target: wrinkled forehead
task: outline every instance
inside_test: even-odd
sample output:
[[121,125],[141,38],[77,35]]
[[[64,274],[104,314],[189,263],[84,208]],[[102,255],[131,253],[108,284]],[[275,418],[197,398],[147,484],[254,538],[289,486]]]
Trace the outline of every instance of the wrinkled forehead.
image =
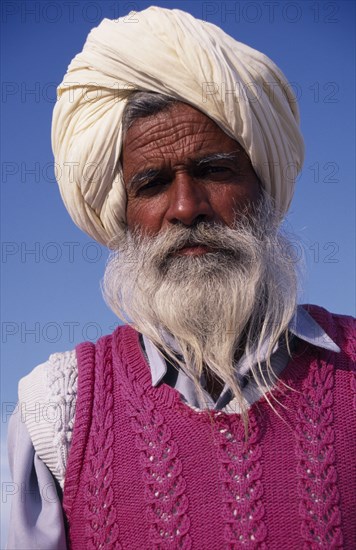
[[175,102],[157,113],[131,120],[124,137],[121,160],[126,173],[128,168],[136,169],[146,163],[152,163],[159,166],[183,163],[187,164],[191,161],[197,161],[211,155],[238,154],[248,160],[248,156],[238,142],[230,137],[209,117],[197,109],[187,104],[180,102]]

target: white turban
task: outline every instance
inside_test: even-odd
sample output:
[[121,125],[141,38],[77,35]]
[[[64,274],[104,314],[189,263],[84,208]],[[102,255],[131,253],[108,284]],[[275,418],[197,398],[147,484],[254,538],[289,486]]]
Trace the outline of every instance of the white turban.
[[299,128],[299,115],[296,99],[287,80],[278,68],[267,56],[235,40],[213,24],[196,19],[191,15],[182,11],[151,7],[128,17],[112,20],[104,19],[99,26],[91,31],[82,51],[73,59],[63,80],[58,89],[58,100],[54,109],[52,131],[52,145],[55,158],[56,174],[63,200],[74,222],[93,238],[106,245],[126,227],[126,195],[119,162],[122,145],[122,116],[128,97],[133,90],[143,90],[162,93],[192,105],[210,117],[231,137],[240,143],[249,156],[255,171],[267,192],[273,197],[282,217],[288,210],[293,194],[296,177],[302,166],[304,150],[303,140]]

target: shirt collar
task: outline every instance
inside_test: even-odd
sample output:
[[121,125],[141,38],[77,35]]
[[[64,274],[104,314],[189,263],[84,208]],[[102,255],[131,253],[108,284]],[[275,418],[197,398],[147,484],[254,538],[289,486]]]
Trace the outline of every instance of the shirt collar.
[[289,329],[295,336],[311,344],[337,353],[341,351],[339,347],[328,335],[324,330],[303,307],[299,305],[296,313],[290,322]]
[[[323,329],[303,307],[299,305],[295,314],[289,324],[289,329],[290,333],[311,344],[334,352],[340,352],[340,348],[335,343],[327,334]],[[163,356],[149,338],[143,335],[143,341],[151,372],[152,385],[157,386],[167,372],[167,366]],[[239,362],[238,368],[240,377],[246,375],[253,361],[257,362],[256,356],[256,352],[249,356],[244,355]],[[268,338],[266,337],[263,342],[260,351],[260,357],[264,360],[266,356],[268,348]],[[166,335],[167,341],[175,351],[179,353],[176,342],[172,336]],[[278,343],[274,348],[273,353],[278,349]]]
[[165,361],[162,355],[157,348],[151,341],[150,339],[143,335],[143,341],[149,365],[151,373],[152,385],[156,387],[165,375],[167,371],[167,366]]

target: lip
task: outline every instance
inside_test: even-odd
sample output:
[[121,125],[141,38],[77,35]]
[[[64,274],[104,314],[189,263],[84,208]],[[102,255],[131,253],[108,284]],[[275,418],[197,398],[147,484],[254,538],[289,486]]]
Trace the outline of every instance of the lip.
[[203,245],[189,245],[183,247],[177,251],[176,251],[174,255],[195,256],[199,256],[213,251],[210,247]]

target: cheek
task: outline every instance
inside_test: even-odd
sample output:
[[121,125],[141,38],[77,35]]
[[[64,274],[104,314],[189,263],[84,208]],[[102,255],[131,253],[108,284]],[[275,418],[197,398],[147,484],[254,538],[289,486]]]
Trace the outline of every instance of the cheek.
[[161,227],[161,221],[162,217],[160,213],[159,205],[151,203],[157,201],[144,201],[144,202],[133,199],[129,199],[127,204],[126,215],[127,226],[130,231],[135,229],[140,231],[147,235],[154,235],[158,233]]
[[214,210],[221,220],[231,227],[234,222],[236,214],[250,208],[259,201],[261,192],[259,183],[255,182],[248,185],[239,187],[227,188],[216,193],[211,199],[211,203]]

